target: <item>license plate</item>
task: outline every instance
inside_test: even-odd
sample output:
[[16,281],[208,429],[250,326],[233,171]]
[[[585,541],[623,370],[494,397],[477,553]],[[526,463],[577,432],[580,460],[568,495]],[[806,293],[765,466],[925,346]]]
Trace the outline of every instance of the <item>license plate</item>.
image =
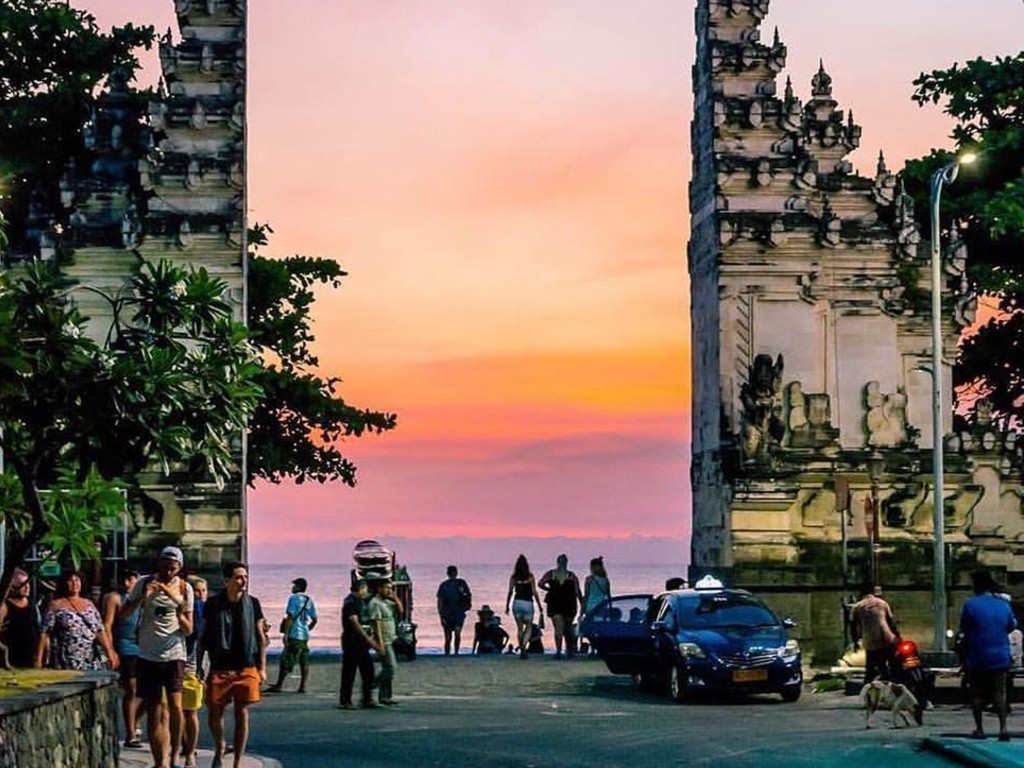
[[746,670],[734,670],[732,678],[734,682],[738,683],[764,681],[768,680],[768,671],[765,669],[748,669]]

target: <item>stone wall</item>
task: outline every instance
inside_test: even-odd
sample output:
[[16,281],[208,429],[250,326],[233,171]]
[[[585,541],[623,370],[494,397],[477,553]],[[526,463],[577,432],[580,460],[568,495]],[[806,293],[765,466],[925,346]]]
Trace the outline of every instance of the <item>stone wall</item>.
[[118,761],[118,691],[115,674],[107,672],[87,672],[73,680],[36,689],[0,700],[0,768],[116,768]]

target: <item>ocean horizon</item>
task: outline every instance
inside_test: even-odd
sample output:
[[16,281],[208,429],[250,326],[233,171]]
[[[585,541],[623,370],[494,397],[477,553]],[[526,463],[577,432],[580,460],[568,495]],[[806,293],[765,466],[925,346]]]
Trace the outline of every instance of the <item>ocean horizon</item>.
[[[340,653],[340,604],[348,592],[351,559],[347,556],[343,562],[329,564],[317,563],[264,563],[253,560],[250,567],[250,592],[259,599],[271,629],[271,653],[281,650],[281,637],[277,630],[295,578],[304,577],[309,585],[307,591],[316,606],[319,621],[310,638],[310,650],[317,653]],[[443,635],[436,609],[436,589],[446,577],[447,561],[428,563],[399,561],[407,568],[412,584],[411,620],[416,624],[417,653],[436,654],[443,652]],[[473,595],[473,608],[468,612],[461,645],[467,653],[471,647],[476,611],[486,604],[492,608],[510,634],[514,628],[514,620],[504,612],[508,580],[514,560],[507,563],[458,563],[460,576],[468,582]],[[613,595],[654,593],[662,589],[667,578],[686,575],[687,567],[682,561],[639,564],[620,563],[605,557]],[[582,583],[589,570],[589,557],[579,562],[570,561],[570,569],[576,572]],[[549,562],[531,561],[531,568],[537,578],[555,565],[553,557]],[[550,622],[545,633],[545,646],[552,647]]]

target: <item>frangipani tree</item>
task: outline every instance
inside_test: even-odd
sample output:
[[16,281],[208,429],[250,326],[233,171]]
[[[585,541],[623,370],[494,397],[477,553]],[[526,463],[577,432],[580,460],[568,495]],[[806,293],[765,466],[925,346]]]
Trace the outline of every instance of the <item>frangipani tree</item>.
[[[42,491],[133,476],[155,461],[166,468],[183,462],[220,482],[234,471],[237,442],[262,392],[254,380],[261,368],[244,326],[234,321],[224,296],[227,285],[204,270],[141,262],[120,293],[106,297],[111,315],[101,335],[87,333],[87,320],[76,307],[75,293],[95,290],[72,282],[51,264],[37,264],[0,274],[0,445],[9,474],[0,512],[8,524],[8,555],[0,582],[0,593],[32,547],[50,535],[50,543],[60,545],[85,522],[61,527],[57,514],[71,514],[58,504],[48,506]],[[69,552],[81,548],[72,541]]]

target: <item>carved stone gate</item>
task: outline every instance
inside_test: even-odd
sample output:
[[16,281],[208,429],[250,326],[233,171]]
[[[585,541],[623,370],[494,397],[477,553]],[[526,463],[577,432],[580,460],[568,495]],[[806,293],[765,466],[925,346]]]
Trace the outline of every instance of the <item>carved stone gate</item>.
[[[692,576],[717,571],[733,584],[761,592],[781,611],[798,619],[805,644],[821,662],[836,659],[845,641],[840,604],[872,575],[868,530],[878,504],[877,576],[898,612],[905,632],[927,646],[932,636],[931,356],[929,252],[914,222],[910,203],[880,154],[874,178],[855,175],[846,155],[860,144],[861,129],[833,97],[833,81],[822,63],[812,80],[806,102],[783,74],[787,51],[777,31],[767,44],[760,39],[769,0],[699,0],[697,7],[697,58],[694,74],[692,233],[689,248],[693,353]],[[1024,583],[1024,520],[1021,509],[1021,450],[1012,435],[999,432],[983,414],[971,433],[955,435],[944,425],[945,462],[944,502],[951,623],[967,590],[970,570],[982,563],[1013,585]],[[943,264],[945,383],[960,330],[973,319],[974,297],[963,292],[964,249],[956,242],[947,245]]]

